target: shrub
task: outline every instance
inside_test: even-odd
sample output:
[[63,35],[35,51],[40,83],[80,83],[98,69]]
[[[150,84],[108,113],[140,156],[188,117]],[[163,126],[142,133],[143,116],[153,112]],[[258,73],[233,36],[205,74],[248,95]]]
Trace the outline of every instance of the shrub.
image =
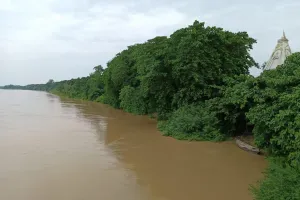
[[145,114],[147,113],[147,109],[146,104],[143,97],[140,89],[138,88],[136,89],[130,86],[126,86],[121,90],[120,95],[120,107],[124,110],[131,113],[138,114]]
[[300,170],[299,165],[296,167],[292,167],[286,163],[285,159],[280,159],[270,159],[269,166],[265,173],[265,179],[259,182],[259,186],[252,186],[251,189],[254,195],[255,200],[300,200]]
[[271,154],[279,156],[286,156],[290,158],[289,161],[292,162],[296,154],[295,153],[300,151],[300,106],[299,102],[300,96],[300,53],[296,53],[287,58],[284,65],[278,67],[276,70],[266,71],[255,81],[256,88],[254,96],[255,102],[247,114],[247,116],[251,123],[255,125],[253,131],[255,135],[255,139],[256,143],[259,147],[268,149]]
[[168,121],[159,122],[158,128],[162,131],[164,135],[174,137],[178,139],[199,140],[207,140],[220,141],[225,139],[224,135],[221,134],[219,128],[219,122],[214,112],[210,112],[203,103],[199,105],[191,105],[182,107],[176,111],[172,114]]

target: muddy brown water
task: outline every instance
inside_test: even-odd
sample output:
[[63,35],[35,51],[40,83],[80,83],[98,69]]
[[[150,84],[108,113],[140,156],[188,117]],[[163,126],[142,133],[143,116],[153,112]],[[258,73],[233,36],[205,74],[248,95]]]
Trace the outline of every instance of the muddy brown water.
[[253,199],[249,190],[249,184],[254,184],[263,177],[262,172],[267,165],[263,157],[245,152],[240,149],[232,142],[215,143],[207,142],[194,142],[178,141],[172,138],[162,136],[156,129],[156,122],[144,116],[136,116],[114,109],[102,104],[64,99],[44,92],[0,90],[0,199],[7,200],[184,200],[248,200]]

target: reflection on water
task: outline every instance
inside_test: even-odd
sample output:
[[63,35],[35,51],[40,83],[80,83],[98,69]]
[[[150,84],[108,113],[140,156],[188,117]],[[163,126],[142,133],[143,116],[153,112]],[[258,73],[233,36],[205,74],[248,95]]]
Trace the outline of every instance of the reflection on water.
[[54,95],[42,92],[22,91],[8,91],[0,90],[0,199],[19,200],[34,200],[47,199],[68,200],[97,199],[148,200],[217,199],[231,200],[252,199],[248,189],[248,185],[254,183],[262,177],[261,172],[265,166],[265,162],[262,157],[242,151],[231,142],[221,143],[197,142],[189,142],[177,141],[171,138],[163,137],[156,129],[156,122],[143,116],[135,116],[100,104],[60,98]]

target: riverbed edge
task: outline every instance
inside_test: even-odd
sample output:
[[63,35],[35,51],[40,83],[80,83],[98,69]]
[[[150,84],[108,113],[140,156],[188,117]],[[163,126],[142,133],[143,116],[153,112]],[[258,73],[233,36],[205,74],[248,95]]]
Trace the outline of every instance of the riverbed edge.
[[[158,121],[157,117],[155,115],[151,114],[147,115],[139,115],[141,116],[147,116],[149,119],[154,120],[157,122],[157,129],[163,137],[170,137],[176,140],[182,141],[197,142],[212,142],[217,143],[224,142],[228,141],[235,142],[236,146],[242,150],[243,150],[250,153],[256,153],[254,152],[244,149],[239,146],[236,141],[237,141],[238,138],[246,144],[256,149],[258,149],[258,148],[252,145],[248,144],[239,137],[227,137],[222,140],[208,140],[201,137],[191,137],[184,134],[183,133],[178,135],[174,134],[170,135],[164,133],[159,126],[159,123],[163,121]],[[48,93],[49,93],[56,96],[65,98],[70,99],[74,99],[86,102],[92,102],[101,104],[106,105],[112,108],[113,108],[111,105],[103,103],[103,102],[87,100],[78,98],[72,98],[67,96],[62,93],[55,91],[48,91]],[[265,155],[264,150],[260,149],[259,148],[259,153],[257,153],[255,154],[260,155]],[[138,115],[138,114],[131,113],[126,111],[122,109],[114,108],[115,109],[120,110],[127,113],[134,115]]]

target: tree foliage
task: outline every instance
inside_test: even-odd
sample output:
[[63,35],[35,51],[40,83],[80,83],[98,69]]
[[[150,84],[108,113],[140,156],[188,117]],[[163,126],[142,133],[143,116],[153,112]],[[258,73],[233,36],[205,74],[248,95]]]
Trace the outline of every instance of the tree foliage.
[[167,136],[171,136],[178,139],[183,140],[202,140],[219,141],[224,140],[224,136],[221,132],[219,127],[220,123],[217,117],[216,112],[211,112],[209,108],[206,103],[198,105],[190,105],[184,106],[180,108],[173,113],[168,121],[161,121],[158,126],[161,131]]
[[285,159],[279,158],[273,158],[269,160],[269,164],[268,168],[265,172],[266,178],[262,181],[260,181],[259,187],[252,186],[251,189],[254,195],[254,200],[272,200],[276,199],[281,200],[300,200],[300,165],[293,167],[285,163]]
[[287,156],[293,159],[298,156],[294,153],[300,151],[300,114],[299,116],[300,106],[299,102],[300,96],[300,53],[295,53],[289,57],[283,65],[278,67],[276,70],[266,71],[254,81],[252,91],[255,104],[250,110],[247,116],[251,123],[255,125],[253,131],[255,135],[256,142],[259,147],[268,149],[271,154],[279,156]]
[[129,86],[138,90],[140,94],[140,100],[145,103],[145,109],[149,113],[157,112],[162,119],[169,113],[185,105],[200,101],[202,102],[220,95],[219,86],[224,85],[224,77],[230,77],[241,74],[248,74],[249,67],[257,65],[248,52],[256,41],[251,38],[244,32],[236,33],[232,33],[216,27],[205,27],[203,23],[195,22],[192,26],[178,30],[169,37],[156,37],[142,44],[131,46],[119,54],[108,63],[108,70],[105,82],[106,102],[116,107],[120,107],[120,92],[124,87]]
[[268,150],[269,154],[280,158],[280,162],[276,159],[271,161],[264,180],[260,183],[259,187],[253,189],[256,200],[286,199],[295,200],[300,199],[300,170],[300,114],[299,116],[300,106],[299,102],[300,96],[300,53],[295,53],[289,57],[283,65],[274,70],[263,72],[258,78],[254,80],[251,88],[253,97],[251,98],[254,103],[247,114],[247,117],[254,126],[253,132],[254,132],[256,143],[260,148],[264,148]]

